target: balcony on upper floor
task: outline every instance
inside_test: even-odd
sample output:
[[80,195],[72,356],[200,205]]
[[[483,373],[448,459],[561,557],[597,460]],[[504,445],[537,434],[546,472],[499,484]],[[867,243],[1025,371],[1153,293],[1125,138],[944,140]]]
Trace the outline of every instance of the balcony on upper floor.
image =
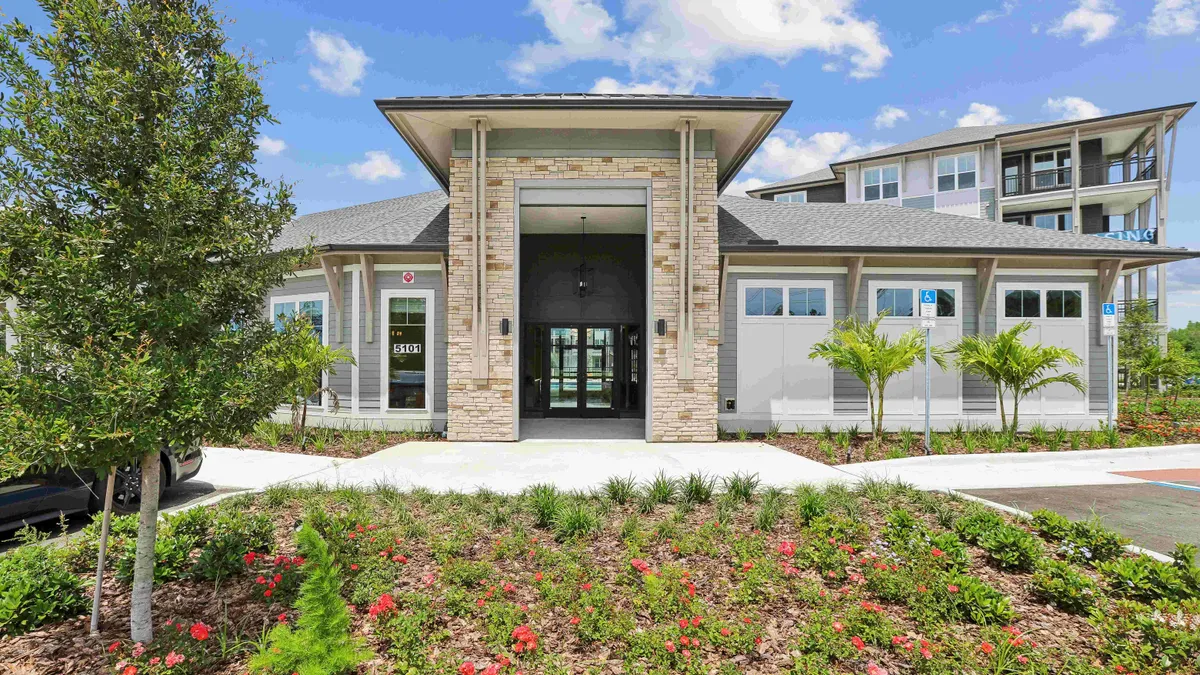
[[[1003,178],[1002,197],[1039,196],[1055,197],[1046,193],[1072,189],[1073,171],[1069,158],[1056,161],[1052,158],[1054,151],[1043,153],[1044,162],[1034,164],[1035,169],[1031,171],[1020,171],[1006,166]],[[1151,156],[1144,158],[1135,157],[1128,160],[1115,160],[1083,165],[1079,167],[1081,190],[1101,186],[1111,186],[1158,181],[1158,163],[1156,157]],[[1153,186],[1136,186],[1151,189]]]

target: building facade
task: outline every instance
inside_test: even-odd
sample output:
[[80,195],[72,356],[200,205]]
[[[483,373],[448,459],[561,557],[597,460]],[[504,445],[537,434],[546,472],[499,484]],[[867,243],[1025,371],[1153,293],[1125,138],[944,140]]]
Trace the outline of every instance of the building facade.
[[[588,419],[591,430],[619,424],[650,441],[709,441],[719,429],[866,425],[867,393],[859,381],[808,356],[838,319],[884,315],[884,329],[895,334],[918,326],[916,292],[937,289],[937,344],[1030,321],[1032,339],[1069,346],[1083,358],[1088,394],[1050,388],[1022,406],[1022,420],[1075,427],[1092,427],[1106,414],[1107,364],[1098,306],[1112,297],[1121,274],[1193,256],[1185,249],[1008,223],[1010,196],[996,196],[996,167],[1005,165],[1003,147],[966,152],[874,157],[806,179],[804,199],[775,198],[798,190],[795,185],[751,199],[720,194],[790,106],[790,101],[766,98],[562,94],[383,99],[376,105],[442,187],[436,191],[300,217],[284,231],[280,248],[313,244],[319,264],[297,272],[264,303],[270,317],[307,313],[327,344],[347,347],[357,363],[325,376],[342,403],[318,402],[320,424],[434,429],[454,440],[518,440],[549,419]],[[935,425],[999,422],[997,394],[986,383],[934,366],[932,407]],[[924,411],[923,364],[889,385],[885,424],[916,427]],[[901,208],[923,189],[947,184],[944,157],[954,157],[954,190],[933,191],[931,207]]]

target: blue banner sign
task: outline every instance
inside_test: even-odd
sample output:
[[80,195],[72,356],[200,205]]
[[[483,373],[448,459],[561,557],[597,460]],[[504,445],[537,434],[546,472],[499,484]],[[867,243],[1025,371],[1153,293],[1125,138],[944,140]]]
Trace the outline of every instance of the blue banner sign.
[[1096,233],[1094,236],[1116,239],[1120,240],[1147,243],[1155,243],[1156,239],[1156,228],[1119,231]]

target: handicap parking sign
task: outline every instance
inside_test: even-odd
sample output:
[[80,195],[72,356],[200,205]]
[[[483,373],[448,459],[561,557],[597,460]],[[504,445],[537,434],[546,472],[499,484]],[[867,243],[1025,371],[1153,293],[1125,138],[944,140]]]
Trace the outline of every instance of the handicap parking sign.
[[1116,316],[1116,303],[1102,303],[1102,314],[1106,316]]
[[937,316],[936,307],[936,290],[932,289],[922,289],[919,291],[920,303],[920,317],[928,319],[932,319]]

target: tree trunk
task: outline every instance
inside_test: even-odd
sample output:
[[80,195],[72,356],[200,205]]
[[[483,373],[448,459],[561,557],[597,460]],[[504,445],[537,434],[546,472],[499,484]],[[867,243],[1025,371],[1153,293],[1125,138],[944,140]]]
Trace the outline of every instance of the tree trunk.
[[869,414],[872,430],[871,428],[873,438],[878,439],[875,427],[876,409],[874,393],[872,388],[870,382],[867,382],[868,397],[869,405]]
[[131,639],[135,642],[150,643],[153,639],[153,620],[151,603],[154,577],[156,531],[157,527],[160,468],[159,452],[151,451],[141,458],[141,490],[138,529],[133,583],[131,595]]
[[999,394],[998,399],[999,403],[999,407],[1002,423],[1002,431],[1007,430],[1007,420],[1003,397],[1003,386],[997,385]]
[[884,385],[881,381],[878,386],[877,394],[878,404],[877,408],[878,414],[876,425],[876,430],[875,439],[882,439],[883,435],[884,403]]
[[1149,413],[1150,398],[1150,379],[1148,376],[1144,378],[1144,413],[1147,414]]
[[1016,434],[1019,428],[1019,402],[1020,398],[1017,391],[1014,390],[1013,412],[1012,419],[1013,419],[1011,427],[1010,435],[1015,437]]
[[115,467],[110,467],[108,475],[103,506],[102,528],[100,535],[96,579],[94,591],[90,630],[91,636],[97,636],[99,632],[99,623],[103,576],[110,528],[113,498],[115,486]]
[[300,423],[300,449],[304,451],[306,440],[306,430],[307,408],[308,404],[307,399],[303,402]]

